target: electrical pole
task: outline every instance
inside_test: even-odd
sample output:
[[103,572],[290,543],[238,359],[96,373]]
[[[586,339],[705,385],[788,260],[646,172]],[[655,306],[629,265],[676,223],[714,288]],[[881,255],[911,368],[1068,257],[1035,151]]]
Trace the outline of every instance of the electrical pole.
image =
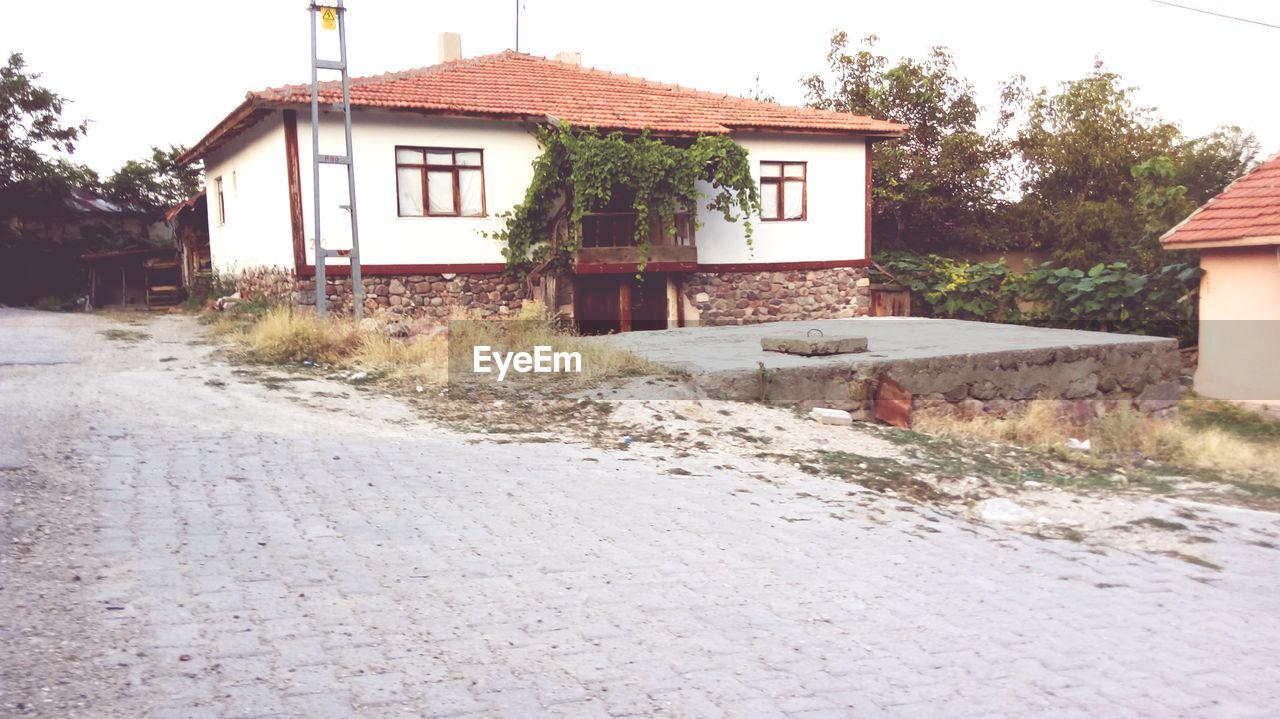
[[[321,320],[325,317],[327,308],[326,261],[330,257],[348,257],[353,291],[353,316],[357,321],[362,318],[364,297],[360,263],[355,179],[352,146],[352,125],[345,25],[345,8],[342,0],[332,0],[333,5],[320,5],[313,3],[309,6],[311,25],[311,112],[313,191],[313,242],[315,254],[316,313]],[[321,206],[320,169],[323,164],[346,165],[349,204],[343,206],[348,212],[351,225],[352,250],[328,250],[323,245],[321,230]],[[319,124],[320,120],[318,70],[339,71],[341,76],[341,106],[344,122],[345,153],[341,155],[320,155]],[[322,60],[318,58],[317,15],[324,31],[338,30],[339,60]]]

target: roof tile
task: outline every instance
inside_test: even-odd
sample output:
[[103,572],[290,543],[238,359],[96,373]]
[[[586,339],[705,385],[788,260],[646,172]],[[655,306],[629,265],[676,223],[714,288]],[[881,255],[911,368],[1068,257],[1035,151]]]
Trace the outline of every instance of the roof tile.
[[[412,110],[431,113],[514,119],[553,117],[579,127],[632,131],[649,130],[667,135],[724,134],[739,130],[793,131],[894,136],[906,131],[907,125],[846,113],[788,106],[686,88],[559,62],[512,51],[445,63],[413,70],[351,79],[350,94],[352,106]],[[259,117],[248,114],[255,108],[310,103],[310,84],[285,86],[248,93],[246,101],[183,156],[185,161],[199,157]],[[338,82],[321,83],[321,102],[340,103],[341,91]]]
[[1226,243],[1259,238],[1280,238],[1280,154],[1277,154],[1232,183],[1227,189],[1198,209],[1185,220],[1162,237],[1161,242],[1166,248],[1177,249],[1180,245]]

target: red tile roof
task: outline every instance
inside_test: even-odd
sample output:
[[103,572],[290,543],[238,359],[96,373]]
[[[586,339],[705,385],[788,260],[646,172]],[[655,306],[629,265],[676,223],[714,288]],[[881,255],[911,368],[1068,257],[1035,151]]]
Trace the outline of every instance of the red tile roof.
[[[852,114],[786,106],[648,81],[510,51],[451,62],[414,70],[351,79],[352,106],[421,111],[434,114],[516,119],[553,117],[577,126],[683,135],[727,133],[746,130],[832,133],[894,137],[906,131],[906,125]],[[249,93],[245,102],[188,152],[187,160],[199,157],[246,123],[258,119],[253,109],[310,104],[310,85],[293,85]],[[321,103],[340,103],[340,86],[335,82],[321,84]]]
[[1161,241],[1166,249],[1243,245],[1261,245],[1280,244],[1280,154],[1276,154],[1234,182],[1225,190],[1199,208],[1186,219],[1163,236]]

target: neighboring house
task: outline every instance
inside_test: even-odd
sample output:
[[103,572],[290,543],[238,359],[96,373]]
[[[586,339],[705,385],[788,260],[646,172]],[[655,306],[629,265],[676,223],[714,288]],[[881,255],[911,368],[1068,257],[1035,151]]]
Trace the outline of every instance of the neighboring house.
[[178,252],[182,285],[188,293],[196,292],[208,285],[212,277],[212,264],[210,248],[207,197],[205,192],[200,192],[182,203],[167,210],[164,215],[166,221],[173,229],[176,248]]
[[160,310],[177,305],[181,298],[181,281],[177,252],[171,247],[143,247],[86,254],[80,257],[88,268],[88,307],[94,309],[113,309]]
[[[525,297],[540,296],[597,331],[866,314],[871,150],[873,141],[900,136],[904,125],[849,114],[781,106],[583,68],[575,53],[549,60],[511,51],[463,60],[457,35],[445,34],[438,66],[352,80],[353,144],[362,264],[369,303],[442,318],[458,305],[497,315],[513,311]],[[533,128],[554,118],[577,126],[686,139],[702,134],[728,134],[747,149],[761,181],[766,210],[749,247],[742,226],[698,207],[699,226],[681,217],[678,239],[670,246],[654,246],[642,283],[634,279],[637,258],[628,214],[603,213],[584,222],[582,247],[566,280],[536,287],[505,274],[501,243],[484,235],[503,228],[502,214],[524,199],[539,150]],[[228,272],[268,266],[296,272],[303,302],[314,277],[310,88],[300,84],[253,93],[182,157],[183,162],[203,158],[209,196],[210,240],[214,267]],[[321,180],[323,241],[328,248],[350,247],[344,167],[325,165]],[[322,89],[321,154],[342,152],[340,92],[331,82]],[[341,281],[348,267],[325,265]],[[328,292],[349,296],[349,282]]]
[[[145,301],[140,254],[172,251],[172,231],[156,214],[107,199],[91,190],[79,187],[55,192],[18,184],[0,194],[0,302],[23,304],[55,297],[87,296],[90,306],[137,304]],[[111,263],[110,279],[95,289],[94,283],[104,262]],[[118,254],[130,268],[121,272],[115,260],[104,259]]]
[[1196,391],[1203,396],[1222,399],[1280,401],[1280,274],[1280,155],[1274,156],[1243,176],[1160,238],[1165,250],[1194,249],[1200,252],[1200,264],[1204,272],[1200,286],[1199,363],[1194,382]]

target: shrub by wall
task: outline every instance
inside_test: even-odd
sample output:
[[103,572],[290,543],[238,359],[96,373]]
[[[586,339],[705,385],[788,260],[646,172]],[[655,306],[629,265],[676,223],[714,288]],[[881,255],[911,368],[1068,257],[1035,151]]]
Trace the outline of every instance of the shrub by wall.
[[1184,344],[1194,344],[1197,330],[1199,277],[1203,273],[1197,265],[1185,263],[1168,264],[1148,273],[1134,272],[1125,262],[1099,263],[1085,270],[1045,263],[1028,272],[1017,275],[1005,261],[970,263],[936,255],[892,253],[878,257],[878,265],[887,278],[907,286],[913,293],[913,305],[918,315],[1134,334],[1176,337]]

